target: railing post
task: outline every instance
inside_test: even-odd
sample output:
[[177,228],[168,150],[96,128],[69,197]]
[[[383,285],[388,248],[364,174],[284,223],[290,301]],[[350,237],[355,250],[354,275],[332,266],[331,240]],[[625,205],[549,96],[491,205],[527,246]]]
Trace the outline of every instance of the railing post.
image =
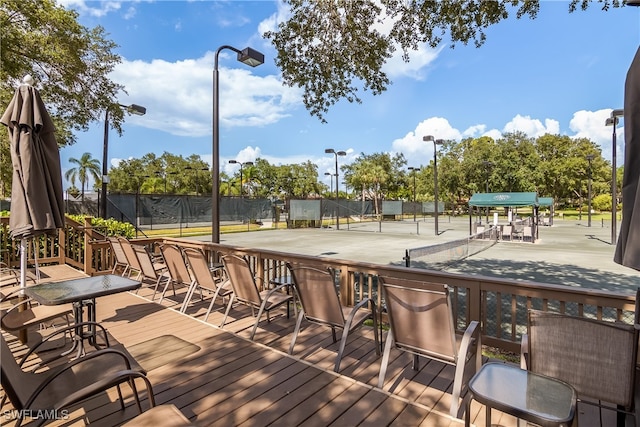
[[65,223],[63,227],[58,230],[58,265],[62,265],[66,264],[66,253],[67,249],[66,232],[66,217],[65,219]]
[[481,319],[481,309],[482,303],[481,298],[482,294],[481,285],[480,287],[481,282],[471,282],[469,288],[467,288],[468,294],[468,299],[469,315],[468,322],[474,321],[479,321],[481,325],[485,324],[484,319]]
[[84,236],[84,262],[83,262],[85,274],[92,275],[93,271],[92,260],[93,248],[91,242],[91,238],[90,233],[92,229],[91,222],[91,217],[84,217],[84,228],[83,232]]

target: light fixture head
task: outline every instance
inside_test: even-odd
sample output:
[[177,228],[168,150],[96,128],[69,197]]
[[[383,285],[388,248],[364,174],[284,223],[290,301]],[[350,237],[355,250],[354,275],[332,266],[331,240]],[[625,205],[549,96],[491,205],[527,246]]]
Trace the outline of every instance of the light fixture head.
[[127,109],[130,114],[139,115],[141,116],[146,114],[146,108],[142,106],[135,104],[131,104],[131,105],[127,107]]
[[242,165],[253,166],[254,163],[252,161],[248,161],[241,164],[244,164]]
[[612,119],[614,117],[620,117],[624,116],[624,110],[622,109],[614,109],[615,110],[612,110],[611,115]]
[[325,172],[324,175],[326,176],[328,176],[333,175],[329,172]]
[[607,118],[605,122],[605,126],[610,126],[616,124],[617,120],[616,118]]
[[335,150],[331,148],[328,148],[327,150],[326,148],[324,152],[327,153],[335,153]]
[[624,3],[627,6],[640,6],[640,0],[625,0]]
[[236,164],[238,163],[237,160],[229,160],[228,163],[231,164]]
[[339,151],[335,153],[339,156],[345,156],[347,155],[346,151]]
[[238,53],[237,56],[238,61],[250,66],[255,67],[260,65],[264,63],[264,54],[253,49],[248,47]]
[[595,156],[592,154],[587,154],[585,158],[589,161],[593,160]]
[[436,139],[431,135],[425,135],[427,136],[423,136],[423,141],[427,142],[428,141],[432,141],[432,142]]
[[444,144],[445,141],[442,139],[438,139],[434,141],[436,145],[440,145]]

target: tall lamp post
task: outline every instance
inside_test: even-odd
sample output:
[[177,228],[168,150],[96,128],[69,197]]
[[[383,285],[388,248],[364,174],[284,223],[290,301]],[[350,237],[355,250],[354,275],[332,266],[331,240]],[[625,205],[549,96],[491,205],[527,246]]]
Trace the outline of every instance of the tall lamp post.
[[[107,185],[109,181],[108,172],[108,147],[109,125],[109,107],[105,111],[105,120],[104,127],[103,148],[102,177],[100,208],[100,217],[106,220],[107,210]],[[128,113],[141,116],[146,114],[146,108],[140,105],[132,104],[129,107],[122,104],[117,104],[120,108],[124,108]]]
[[[485,192],[489,194],[489,175],[490,175],[489,171],[492,166],[493,168],[493,163],[490,161],[486,160],[482,162],[486,169],[486,185]],[[488,224],[489,220],[488,219],[489,208],[487,205],[486,210],[486,223]]]
[[338,164],[338,156],[346,156],[347,153],[344,151],[336,151],[331,148],[327,148],[329,149],[325,149],[325,153],[329,154],[330,153],[334,154],[335,158],[335,172],[336,190],[335,188],[336,194],[336,229],[340,230],[339,229],[339,210],[338,201],[339,197]]
[[415,207],[416,201],[416,174],[420,169],[421,168],[413,167],[408,167],[408,170],[412,171],[413,177],[413,217],[414,223],[416,220],[416,205]]
[[249,161],[245,162],[239,162],[236,160],[229,160],[230,165],[231,164],[239,164],[240,166],[240,196],[242,199],[243,195],[243,166],[252,166],[253,162]]
[[613,126],[612,133],[612,182],[611,186],[612,190],[612,217],[611,240],[611,245],[616,245],[617,239],[617,167],[616,163],[617,159],[616,157],[617,145],[617,131],[616,127],[618,123],[618,117],[622,117],[624,114],[624,109],[614,109],[611,113],[611,117],[606,119],[605,126]]
[[438,207],[439,202],[438,197],[439,196],[438,189],[437,166],[437,145],[442,145],[445,141],[442,139],[435,139],[432,135],[428,135],[423,137],[423,141],[432,141],[434,145],[434,200],[435,204],[434,208],[435,226],[435,236],[439,235],[438,225],[439,205]]
[[594,158],[594,154],[590,154],[585,157],[588,161],[589,166],[588,167],[588,227],[591,227],[592,210],[591,205],[591,200],[592,178],[592,163],[591,163]]
[[[330,194],[334,193],[333,192],[333,178],[330,178]],[[325,176],[329,176],[331,177],[335,175],[329,172],[325,172],[324,174]]]
[[215,54],[213,76],[213,112],[212,161],[212,243],[219,243],[220,237],[219,210],[219,146],[219,73],[218,69],[219,55],[222,50],[227,49],[231,50],[237,53],[237,60],[252,67],[255,67],[264,63],[264,55],[250,47],[240,50],[228,45],[223,45],[218,48]]

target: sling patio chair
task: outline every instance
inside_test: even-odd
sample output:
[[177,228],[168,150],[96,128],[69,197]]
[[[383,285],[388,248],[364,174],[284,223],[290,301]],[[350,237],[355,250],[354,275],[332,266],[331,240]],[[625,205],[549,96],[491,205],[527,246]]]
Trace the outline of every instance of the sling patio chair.
[[333,274],[328,270],[321,270],[316,268],[300,266],[294,267],[287,263],[287,265],[292,275],[294,289],[302,308],[299,313],[289,349],[289,354],[292,354],[303,318],[312,323],[330,327],[332,331],[333,342],[337,343],[336,329],[342,329],[342,334],[339,348],[335,362],[334,371],[338,372],[349,334],[356,329],[362,326],[366,320],[373,319],[373,324],[376,354],[380,355],[376,308],[374,300],[366,297],[353,307],[348,307],[341,304],[335,287]]
[[124,352],[114,348],[106,348],[93,352],[69,362],[40,372],[24,372],[14,357],[4,336],[0,333],[0,355],[2,367],[0,371],[1,384],[5,394],[15,409],[16,426],[20,426],[30,414],[40,414],[44,416],[34,420],[36,425],[41,425],[48,421],[47,417],[53,418],[67,408],[117,386],[121,409],[126,409],[120,385],[126,382],[130,385],[139,410],[143,412],[135,381],[141,378],[145,383],[150,406],[156,406],[152,386],[144,372],[132,369],[132,362]]
[[116,274],[117,270],[121,270],[120,275],[125,276],[128,274],[130,266],[126,255],[123,249],[119,239],[115,236],[108,236],[107,240],[109,243],[114,259],[114,264],[112,270],[112,274]]
[[[0,309],[0,325],[2,329],[10,333],[15,334],[22,330],[36,326],[42,329],[47,325],[51,324],[57,319],[64,319],[67,326],[70,325],[70,320],[73,316],[73,308],[71,304],[53,305],[51,306],[38,304],[29,297],[6,308]],[[19,287],[12,292],[5,295],[0,299],[0,303],[7,301],[15,300],[22,290]]]
[[175,290],[175,285],[184,286],[186,289],[185,296],[179,311],[185,313],[189,300],[192,281],[192,278],[181,248],[174,244],[164,244],[160,246],[160,250],[163,256],[168,271],[169,279],[165,284],[164,288],[159,301],[161,303],[164,298],[169,285],[172,286],[174,296],[176,295]]
[[[152,297],[152,301],[154,300],[160,284],[163,280],[171,280],[165,263],[157,263],[144,245],[131,245],[136,256],[139,268],[141,273],[139,278],[144,286],[146,284],[153,286],[154,290]],[[139,289],[135,291],[138,293]]]
[[119,236],[116,238],[120,244],[121,248],[125,255],[128,264],[128,268],[127,273],[122,275],[135,279],[133,280],[139,280],[142,275],[142,270],[136,254],[132,243],[127,239],[123,237]]
[[193,278],[189,300],[194,293],[196,287],[213,292],[213,296],[204,318],[205,323],[207,321],[215,302],[216,298],[219,296],[223,298],[229,297],[233,292],[231,284],[224,274],[224,268],[218,267],[212,270],[209,265],[205,255],[200,249],[192,248],[184,248],[183,253],[191,270]]
[[267,320],[270,321],[270,311],[284,304],[287,304],[293,300],[293,295],[283,293],[280,291],[289,285],[284,284],[260,291],[256,283],[256,279],[251,269],[248,259],[232,254],[222,257],[222,261],[233,290],[227,306],[223,320],[220,326],[222,328],[225,323],[234,300],[251,307],[253,314],[255,309],[258,309],[256,320],[249,339],[253,340],[255,334],[262,315],[265,310],[267,314]]
[[383,388],[387,369],[392,348],[413,354],[413,369],[417,371],[419,367],[419,356],[425,357],[455,366],[455,371],[450,412],[451,417],[459,417],[459,411],[466,407],[460,404],[460,398],[468,397],[468,382],[480,367],[482,361],[481,332],[478,321],[471,321],[462,336],[456,335],[449,287],[445,284],[430,283],[421,281],[388,277],[380,277],[379,279],[387,309],[390,328],[387,337],[379,374],[378,387]]
[[[521,365],[532,372],[552,377],[570,384],[576,391],[579,402],[617,410],[617,426],[624,426],[627,414],[632,421],[637,415],[634,403],[638,338],[638,307],[640,295],[636,295],[635,325],[593,319],[537,310],[529,310],[528,334],[523,335]],[[603,401],[613,405],[603,405]]]

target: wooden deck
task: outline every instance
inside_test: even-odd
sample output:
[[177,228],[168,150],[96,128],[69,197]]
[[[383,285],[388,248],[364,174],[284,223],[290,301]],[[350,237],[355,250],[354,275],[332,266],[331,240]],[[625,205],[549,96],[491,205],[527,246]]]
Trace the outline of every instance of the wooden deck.
[[[247,339],[254,320],[249,310],[241,306],[233,308],[224,329],[219,328],[223,313],[221,304],[217,304],[206,324],[202,319],[210,300],[193,303],[184,315],[171,308],[179,308],[184,290],[178,290],[177,296],[170,295],[160,304],[150,301],[152,289],[142,288],[138,294],[125,293],[99,298],[97,302],[98,319],[120,343],[124,344],[148,372],[158,404],[173,403],[192,421],[201,426],[264,426],[271,425],[294,426],[347,426],[364,425],[456,426],[464,423],[448,416],[454,368],[438,362],[422,360],[421,369],[416,373],[411,368],[409,355],[393,352],[383,390],[376,388],[380,362],[375,352],[372,328],[366,327],[354,333],[348,342],[339,375],[332,371],[337,350],[328,329],[309,325],[300,332],[293,357],[286,354],[296,320],[287,317],[285,308],[272,315],[271,322],[262,321],[254,342]],[[115,391],[84,403],[71,412],[69,420],[56,421],[53,425],[68,426],[82,425],[117,426],[137,415],[137,409],[129,394],[127,410],[120,412]],[[514,417],[493,410],[492,426],[514,426],[518,423]],[[472,406],[472,422],[484,427],[485,407],[474,402]],[[10,344],[17,357],[25,348],[13,337]],[[590,416],[581,416],[581,426],[589,424]],[[613,418],[605,412],[604,426]],[[12,425],[3,418],[2,425]],[[130,393],[125,385],[123,392]],[[149,407],[145,399],[143,407]]]

